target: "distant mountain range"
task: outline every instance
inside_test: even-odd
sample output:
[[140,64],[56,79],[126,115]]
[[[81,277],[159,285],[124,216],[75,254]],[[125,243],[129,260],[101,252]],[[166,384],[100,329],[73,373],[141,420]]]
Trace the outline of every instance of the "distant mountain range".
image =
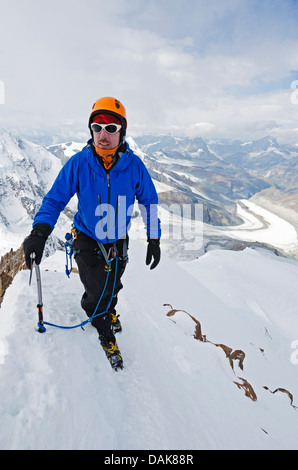
[[245,142],[226,140],[212,141],[206,142],[201,138],[188,139],[188,138],[180,139],[168,136],[147,136],[134,139],[141,150],[156,161],[164,164],[170,170],[178,171],[189,162],[188,172],[199,179],[202,185],[216,191],[232,200],[242,197],[248,198],[261,190],[274,186],[282,190],[294,192],[298,190],[298,145],[280,145],[275,139],[268,137],[252,142]]
[[[276,190],[283,199],[285,205],[289,201],[295,218],[296,210],[293,201],[298,201],[298,145],[281,145],[269,136],[253,142],[245,142],[226,140],[206,141],[201,138],[178,138],[165,135],[157,136],[147,135],[133,139],[128,137],[129,144],[145,163],[157,187],[160,205],[166,210],[176,205],[187,205],[192,208],[201,204],[203,222],[209,226],[235,226],[242,223],[237,210],[237,202],[242,199],[248,199],[262,195],[262,201],[276,198]],[[0,254],[5,254],[12,246],[15,250],[30,230],[33,218],[42,200],[65,161],[82,148],[86,143],[71,142],[54,145],[45,148],[14,135],[9,132],[0,131],[0,231],[1,235]],[[77,201],[73,200],[64,212],[55,232],[59,239],[71,222]],[[236,242],[222,234],[220,244],[224,247],[234,247]],[[209,237],[206,230],[205,237],[206,246],[215,236]],[[181,243],[176,243],[174,252],[181,250]],[[193,209],[188,217],[194,218],[195,211]]]

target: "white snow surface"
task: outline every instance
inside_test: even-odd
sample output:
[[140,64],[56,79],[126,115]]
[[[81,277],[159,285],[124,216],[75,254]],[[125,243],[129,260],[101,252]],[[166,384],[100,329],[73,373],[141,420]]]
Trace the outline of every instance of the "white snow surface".
[[236,239],[248,241],[266,243],[270,244],[287,252],[297,249],[298,243],[297,233],[293,225],[282,218],[248,200],[241,200],[242,205],[237,204],[237,214],[243,219],[242,225],[226,227],[217,227],[204,224],[204,232],[210,235],[226,235]]
[[[76,153],[82,150],[85,145],[86,147],[86,141],[85,143],[73,141],[70,142],[59,144],[59,146],[63,152],[65,156],[66,157],[70,158],[72,156]],[[54,149],[58,146],[54,144],[47,147],[48,150],[51,150],[51,148],[55,148]]]
[[[261,449],[298,449],[298,399],[297,364],[293,342],[297,341],[298,266],[296,261],[279,257],[265,250],[248,249],[238,252],[215,250],[194,261],[177,263],[163,255],[161,263],[151,272],[145,264],[145,246],[132,239],[129,252],[130,260],[123,278],[124,289],[119,293],[118,311],[124,331],[116,337],[124,359],[124,371],[113,372],[99,344],[96,330],[89,324],[84,328],[66,330],[48,326],[44,334],[37,332],[37,296],[35,278],[29,288],[29,271],[20,272],[6,292],[0,312],[0,449],[5,450],[93,450],[120,450]],[[77,325],[86,319],[80,305],[82,287],[78,275],[73,272],[69,280],[64,272],[64,253],[58,252],[42,261],[41,270],[45,321],[68,326]],[[233,370],[223,350],[214,343],[242,350],[245,355],[242,371],[235,360]],[[201,322],[202,332],[210,342],[203,342],[194,338],[195,323],[185,311]],[[257,400],[253,402],[235,382],[242,384],[243,378],[253,387]],[[273,391],[282,387],[293,395],[293,404],[285,392],[270,393],[264,386]],[[166,315],[171,309],[183,309],[171,317]]]

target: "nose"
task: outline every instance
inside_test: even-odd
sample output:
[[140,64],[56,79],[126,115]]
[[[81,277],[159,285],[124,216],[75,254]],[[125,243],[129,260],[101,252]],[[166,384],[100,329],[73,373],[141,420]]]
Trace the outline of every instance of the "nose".
[[106,133],[106,129],[104,128],[102,128],[98,133],[102,134],[105,133]]
[[109,135],[109,133],[104,129],[103,129],[97,134],[99,134],[101,139],[103,138],[107,138]]

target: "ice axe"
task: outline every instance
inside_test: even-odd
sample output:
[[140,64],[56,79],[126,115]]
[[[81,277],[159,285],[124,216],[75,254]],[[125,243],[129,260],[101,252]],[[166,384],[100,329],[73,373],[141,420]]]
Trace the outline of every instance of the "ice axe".
[[29,281],[29,285],[31,285],[33,266],[35,269],[37,285],[38,302],[37,306],[38,312],[38,332],[42,333],[46,331],[46,328],[44,327],[43,320],[43,308],[42,293],[41,278],[39,264],[38,266],[35,262],[34,254],[31,254],[31,269]]

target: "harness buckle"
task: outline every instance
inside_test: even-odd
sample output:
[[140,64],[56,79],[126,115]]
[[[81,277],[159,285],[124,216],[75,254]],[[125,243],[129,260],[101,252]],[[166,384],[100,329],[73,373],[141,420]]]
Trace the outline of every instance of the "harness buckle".
[[118,255],[118,250],[116,244],[115,242],[110,248],[108,254],[108,259],[113,259],[117,257]]

